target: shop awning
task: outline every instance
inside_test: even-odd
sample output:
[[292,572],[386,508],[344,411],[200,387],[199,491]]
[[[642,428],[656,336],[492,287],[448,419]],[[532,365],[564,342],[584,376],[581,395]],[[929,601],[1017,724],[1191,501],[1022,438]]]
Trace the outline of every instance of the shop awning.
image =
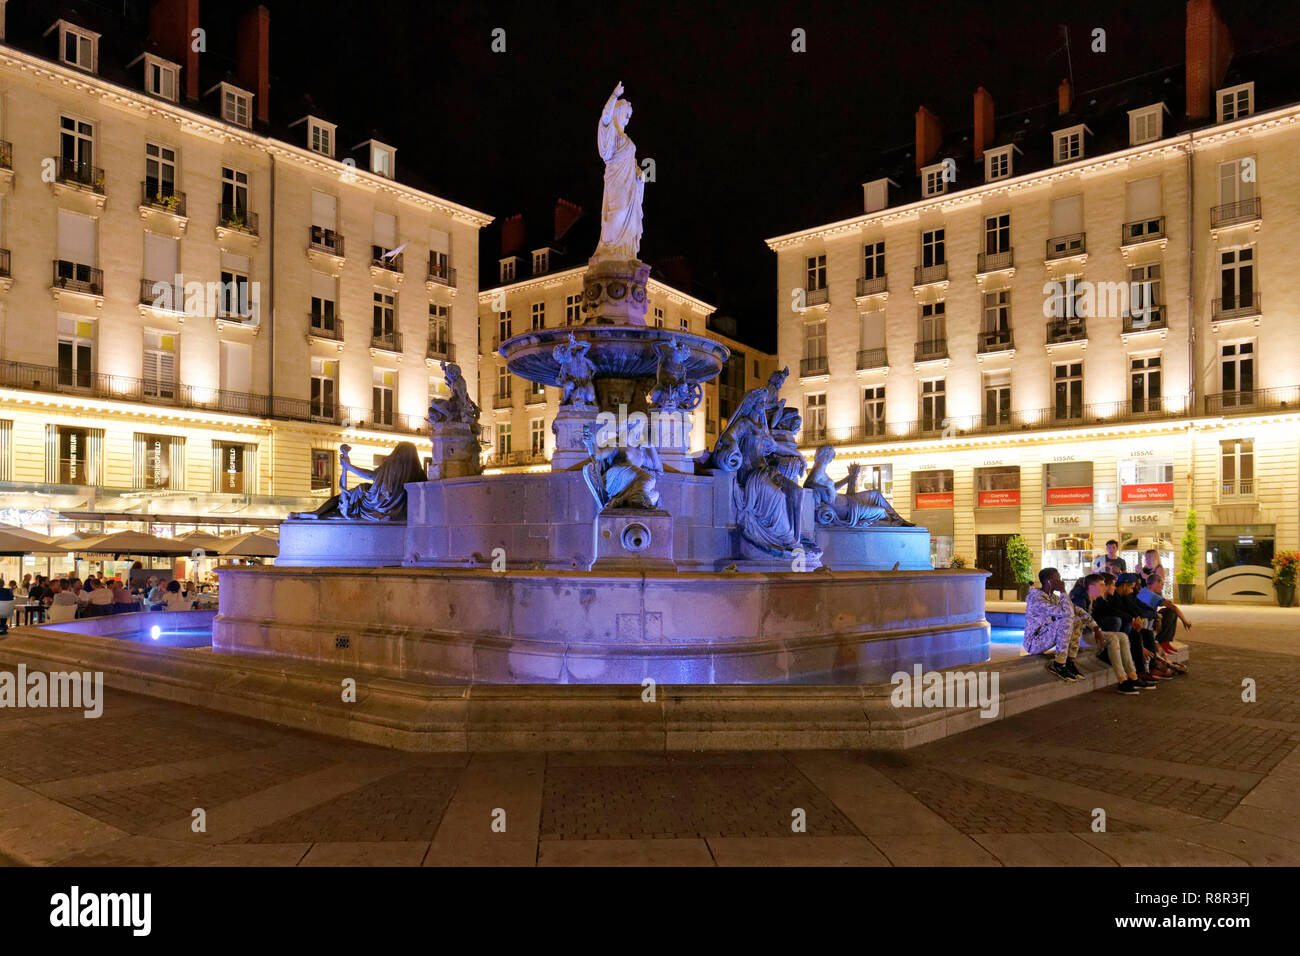
[[257,531],[228,538],[223,538],[221,543],[220,552],[223,556],[234,557],[278,557],[278,542]]
[[194,545],[174,538],[163,538],[141,532],[123,531],[81,543],[76,549],[80,551],[101,554],[152,556],[173,556],[188,555],[194,550]]
[[65,550],[47,542],[43,544],[37,541],[31,540],[27,535],[15,533],[5,529],[0,529],[0,555],[15,556],[38,553],[43,554],[63,554]]

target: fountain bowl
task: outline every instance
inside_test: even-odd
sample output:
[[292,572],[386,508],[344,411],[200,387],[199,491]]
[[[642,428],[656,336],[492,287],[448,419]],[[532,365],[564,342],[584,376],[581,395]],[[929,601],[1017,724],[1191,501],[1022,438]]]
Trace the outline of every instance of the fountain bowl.
[[690,349],[690,354],[685,363],[687,380],[693,383],[711,380],[719,375],[729,355],[729,349],[715,340],[686,332],[646,326],[586,325],[550,328],[525,332],[510,338],[500,344],[498,351],[506,360],[509,371],[528,380],[550,386],[558,386],[560,367],[553,354],[555,347],[566,343],[571,332],[577,340],[589,343],[588,357],[595,367],[594,378],[639,379],[655,376],[658,364],[657,344],[674,340]]

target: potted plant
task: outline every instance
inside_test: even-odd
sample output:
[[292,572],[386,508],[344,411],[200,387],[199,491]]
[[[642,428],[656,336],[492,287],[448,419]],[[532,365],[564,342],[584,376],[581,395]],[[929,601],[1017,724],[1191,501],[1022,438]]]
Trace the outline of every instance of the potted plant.
[[1193,604],[1195,595],[1194,586],[1197,565],[1200,558],[1199,536],[1197,529],[1197,513],[1195,509],[1189,509],[1186,517],[1185,530],[1182,540],[1180,560],[1175,575],[1179,604]]
[[949,567],[953,569],[964,569],[968,567],[968,563],[965,557],[959,555],[955,555],[951,558]]
[[1276,554],[1272,560],[1272,566],[1275,572],[1274,583],[1278,605],[1282,607],[1291,607],[1294,603],[1297,584],[1297,577],[1300,572],[1300,552],[1294,551],[1283,551]]
[[1025,600],[1028,592],[1033,582],[1033,568],[1032,555],[1028,545],[1021,535],[1015,535],[1009,539],[1006,548],[1006,553],[1013,577],[1016,583],[1017,600]]

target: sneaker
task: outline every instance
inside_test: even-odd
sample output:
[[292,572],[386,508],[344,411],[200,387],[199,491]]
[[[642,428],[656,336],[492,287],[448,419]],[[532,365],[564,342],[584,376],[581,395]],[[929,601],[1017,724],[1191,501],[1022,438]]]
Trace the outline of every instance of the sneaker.
[[1176,652],[1171,642],[1164,642],[1159,645],[1166,655],[1172,655]]
[[1119,694],[1135,696],[1140,694],[1138,686],[1133,680],[1125,680],[1117,685],[1116,690]]
[[1073,682],[1074,679],[1065,665],[1053,661],[1048,664],[1047,668],[1048,672],[1064,681]]
[[1170,675],[1156,670],[1152,670],[1146,675],[1148,680],[1155,681],[1160,681],[1172,679]]
[[1083,674],[1079,670],[1073,660],[1067,660],[1064,666],[1066,671],[1068,672],[1072,679],[1077,681],[1085,679]]
[[1144,690],[1149,689],[1153,689],[1158,686],[1158,683],[1149,679],[1145,679],[1140,675],[1134,682],[1133,680],[1134,685]]

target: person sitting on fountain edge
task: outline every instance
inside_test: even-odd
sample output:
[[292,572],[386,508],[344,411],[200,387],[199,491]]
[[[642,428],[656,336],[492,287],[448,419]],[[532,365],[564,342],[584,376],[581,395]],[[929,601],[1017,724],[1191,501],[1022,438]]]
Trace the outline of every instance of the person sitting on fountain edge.
[[1080,637],[1086,622],[1092,622],[1088,615],[1064,597],[1064,585],[1057,569],[1049,566],[1039,572],[1040,587],[1029,591],[1026,598],[1024,650],[1031,655],[1054,651],[1054,660],[1048,667],[1049,672],[1063,680],[1070,681],[1084,679],[1075,662],[1078,654]]

